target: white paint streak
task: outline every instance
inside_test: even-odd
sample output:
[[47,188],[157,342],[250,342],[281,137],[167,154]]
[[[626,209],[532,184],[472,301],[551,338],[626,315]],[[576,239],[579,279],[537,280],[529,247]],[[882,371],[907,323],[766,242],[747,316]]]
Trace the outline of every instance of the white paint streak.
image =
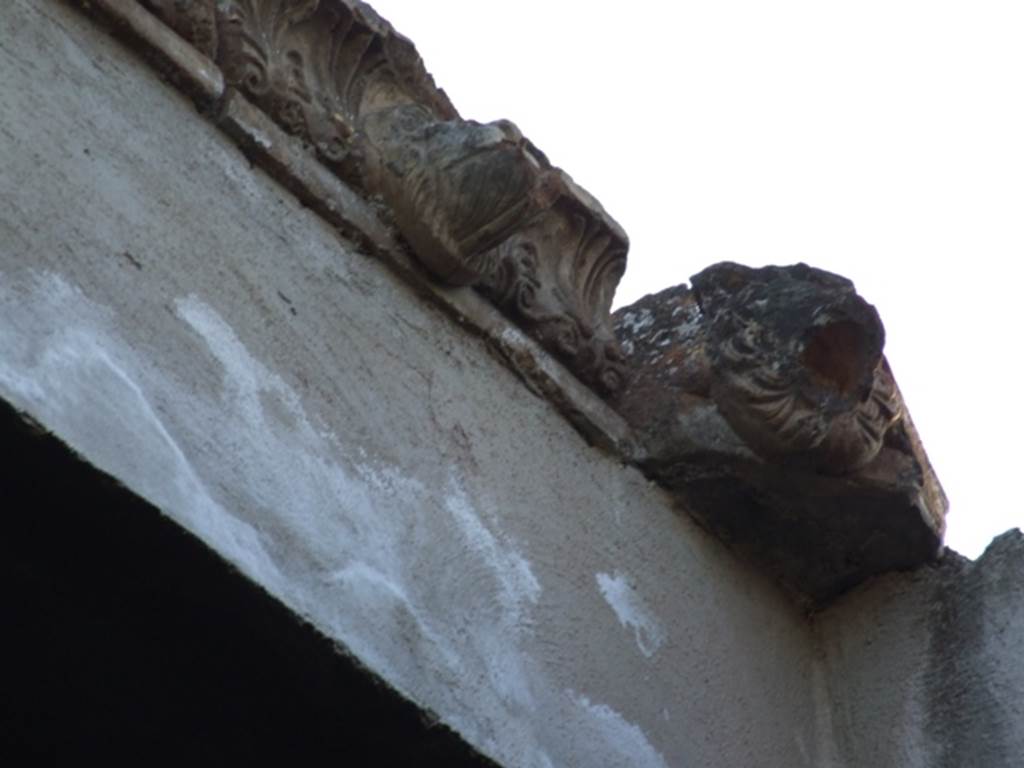
[[[55,325],[43,331],[41,348],[26,342],[25,337],[5,327],[0,335],[0,385],[11,399],[44,423],[60,429],[61,438],[77,450],[88,452],[89,460],[168,513],[174,513],[213,549],[240,553],[235,565],[252,578],[263,583],[280,577],[256,529],[228,513],[213,498],[167,428],[117,354],[118,345],[101,330],[103,312],[56,274],[39,275],[30,301],[37,307],[51,305],[42,315]],[[93,323],[57,325],[68,322],[71,306],[92,316]]]
[[652,611],[627,577],[618,571],[613,575],[598,572],[596,579],[600,591],[605,600],[612,609],[622,626],[633,629],[637,645],[642,653],[649,658],[653,656],[666,640],[666,632]]
[[640,727],[628,721],[609,706],[591,702],[586,696],[570,691],[566,692],[584,716],[581,728],[590,733],[582,733],[580,743],[589,737],[591,747],[595,752],[600,745],[600,763],[588,763],[606,768],[669,768],[665,758],[650,743],[646,735]]
[[[177,315],[203,342],[222,371],[219,388],[188,390],[186,407],[179,381],[151,361],[156,350],[127,345],[117,331],[119,320],[55,276],[47,276],[28,294],[0,290],[0,305],[22,324],[0,327],[0,394],[33,414],[104,470],[110,472],[194,532],[258,583],[340,642],[404,693],[434,691],[430,704],[471,741],[530,768],[549,768],[566,760],[548,758],[545,742],[559,743],[554,731],[540,735],[531,714],[553,693],[583,729],[584,764],[647,768],[665,766],[639,729],[608,708],[580,697],[574,708],[521,647],[520,639],[534,631],[532,613],[543,591],[530,563],[497,524],[489,509],[453,474],[441,499],[432,500],[423,483],[401,468],[376,461],[310,417],[298,392],[251,353],[224,318],[194,295],[175,301]],[[648,615],[612,581],[610,595],[650,650],[660,642]],[[204,480],[202,469],[214,465],[216,476]]]
[[[310,422],[298,395],[284,380],[253,357],[228,324],[216,312],[192,295],[175,303],[178,313],[203,340],[224,370],[222,412],[209,416],[226,421],[226,432],[235,424],[244,425],[238,439],[259,434],[260,446],[246,445],[245,475],[236,482],[270,505],[275,522],[285,522],[313,558],[327,566],[320,575],[326,594],[299,592],[287,600],[317,620],[329,632],[402,691],[441,690],[449,722],[484,745],[493,743],[500,752],[510,743],[532,741],[527,724],[511,718],[499,738],[482,731],[475,713],[483,700],[496,711],[534,711],[530,679],[515,637],[531,624],[528,609],[538,601],[542,590],[528,562],[496,527],[485,524],[459,479],[452,477],[442,503],[450,515],[447,521],[434,515],[423,484],[401,469],[370,460],[366,453]],[[456,590],[465,590],[464,572],[489,573],[494,581],[475,584],[470,602],[449,599]],[[273,413],[284,411],[288,429],[278,427]],[[272,413],[267,403],[278,403]]]
[[[370,607],[377,612],[388,612],[392,621],[403,629],[398,641],[409,643],[402,653],[407,659],[430,659],[451,671],[461,670],[462,664],[458,653],[451,643],[432,628],[430,619],[422,613],[401,583],[395,578],[395,574],[383,572],[363,562],[354,561],[344,567],[331,572],[327,580],[344,588],[348,593],[357,597],[359,603]],[[378,669],[395,669],[395,660],[382,652],[388,649],[379,645],[363,648],[360,643],[362,662]],[[421,658],[418,651],[425,651]]]
[[[202,303],[195,295],[175,301],[176,311],[203,339],[213,354],[225,369],[224,383],[234,397],[234,404],[243,410],[243,415],[252,423],[260,424],[265,423],[262,404],[257,396],[262,392],[270,392],[280,397],[292,415],[305,419],[298,396],[280,377],[270,371],[251,355],[228,324],[211,308]],[[309,429],[308,422],[302,425]]]
[[507,544],[499,543],[498,538],[484,525],[462,487],[453,480],[445,501],[447,510],[452,514],[469,546],[488,563],[500,587],[504,608],[517,624],[522,623],[524,603],[536,604],[541,594],[541,586],[533,573],[529,562],[516,550]]

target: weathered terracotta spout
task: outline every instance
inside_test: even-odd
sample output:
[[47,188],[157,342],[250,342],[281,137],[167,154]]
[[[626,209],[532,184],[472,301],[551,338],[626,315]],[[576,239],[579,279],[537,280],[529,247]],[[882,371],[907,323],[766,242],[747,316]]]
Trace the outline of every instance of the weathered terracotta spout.
[[693,277],[693,287],[707,337],[711,397],[729,424],[746,443],[762,456],[837,474],[852,471],[868,463],[880,451],[884,437],[901,412],[894,385],[882,361],[884,330],[875,308],[857,295],[850,280],[804,265],[755,269],[725,262],[711,267]]
[[820,604],[866,578],[892,569],[909,568],[934,558],[941,548],[946,500],[925,455],[882,352],[886,335],[876,309],[858,295],[848,279],[803,265],[754,269],[729,262],[711,266],[692,278],[692,287],[680,284],[615,312],[615,326],[631,377],[616,406],[640,436],[647,454],[644,470],[675,493],[682,506],[730,546],[745,553],[799,593]]

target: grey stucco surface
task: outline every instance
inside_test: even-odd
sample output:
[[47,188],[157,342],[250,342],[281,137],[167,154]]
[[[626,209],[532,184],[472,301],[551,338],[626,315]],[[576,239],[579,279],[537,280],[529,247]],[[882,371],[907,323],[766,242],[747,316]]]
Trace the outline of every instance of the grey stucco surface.
[[807,624],[775,588],[724,552],[639,473],[588,445],[547,403],[531,394],[487,349],[338,235],[247,162],[231,143],[100,29],[61,2],[10,0],[0,5],[0,194],[0,396],[32,415],[90,461],[145,497],[410,698],[431,709],[482,750],[509,766],[819,766],[833,763],[822,672]]
[[833,713],[834,733],[842,765],[887,768],[1014,768],[1024,763],[1024,535],[1014,529],[997,538],[979,560],[972,562],[950,552],[940,566],[882,578],[852,594],[817,619],[817,626],[826,666],[826,684]]

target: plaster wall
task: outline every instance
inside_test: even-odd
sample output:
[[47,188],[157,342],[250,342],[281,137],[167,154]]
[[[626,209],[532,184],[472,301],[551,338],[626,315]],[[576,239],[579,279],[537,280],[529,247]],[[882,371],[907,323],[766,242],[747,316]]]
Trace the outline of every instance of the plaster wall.
[[973,562],[949,552],[940,566],[884,577],[848,596],[816,620],[822,648],[833,730],[842,766],[889,768],[1016,768],[1024,757],[1024,535],[1013,529],[995,540],[981,558]]
[[150,501],[408,697],[434,712],[483,751],[509,766],[827,766],[833,762],[822,674],[808,624],[772,585],[734,560],[637,472],[587,444],[552,407],[495,360],[483,344],[346,241],[245,160],[231,143],[106,33],[66,4],[45,0],[6,0],[0,11],[0,396],[31,415],[90,461]]

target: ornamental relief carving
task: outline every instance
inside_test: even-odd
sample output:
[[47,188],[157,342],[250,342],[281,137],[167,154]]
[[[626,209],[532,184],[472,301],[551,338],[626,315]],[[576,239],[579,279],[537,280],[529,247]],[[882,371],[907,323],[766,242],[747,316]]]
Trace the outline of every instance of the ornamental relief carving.
[[756,269],[728,263],[714,265],[682,284],[610,314],[613,295],[625,269],[628,238],[597,201],[577,186],[507,120],[484,124],[462,119],[426,71],[413,45],[359,0],[139,0],[217,64],[236,104],[258,109],[314,152],[326,167],[371,202],[376,224],[392,224],[419,263],[436,281],[476,289],[592,389],[612,402],[640,446],[633,458],[648,476],[665,486],[704,526],[815,601],[827,600],[868,575],[932,558],[941,544],[945,501],[882,352],[885,332],[874,308],[857,295],[850,280],[802,265]]
[[426,267],[446,283],[475,286],[582,379],[602,394],[611,395],[620,390],[625,374],[608,314],[615,288],[624,271],[628,241],[620,227],[563,172],[553,166],[508,120],[485,124],[459,120],[438,122],[418,106],[404,106],[375,112],[362,123],[369,147],[366,153],[368,185],[382,196],[400,229]]
[[[884,330],[876,310],[856,293],[850,280],[804,265],[756,269],[724,262],[708,268],[692,278],[692,289],[681,286],[617,312],[617,330],[637,375],[637,386],[623,399],[623,407],[638,427],[657,433],[668,456],[690,436],[670,436],[672,420],[665,421],[664,408],[692,413],[708,402],[729,427],[723,427],[765,460],[833,475],[852,474],[871,462],[882,450],[892,427],[903,417],[903,403],[883,356]],[[707,441],[724,445],[730,440],[724,433]]]
[[705,270],[692,279],[707,330],[711,377],[711,396],[733,429],[760,454],[836,473],[846,473],[865,465],[880,452],[886,432],[898,419],[902,410],[891,375],[883,362],[884,330],[876,310],[856,293],[850,280],[806,266],[754,269],[732,264],[719,264]]
[[481,290],[519,323],[547,349],[561,359],[586,383],[604,395],[613,396],[623,388],[627,371],[619,345],[610,324],[610,308],[615,288],[625,269],[628,240],[615,223],[585,209],[580,201],[567,196],[540,215],[525,229],[512,236],[497,249],[495,268],[482,283]]
[[462,119],[426,71],[413,46],[363,3],[335,0],[148,0],[150,7],[177,31],[215,57],[229,86],[237,89],[291,134],[303,139],[343,180],[382,202],[418,259],[435,277],[450,284],[477,286],[585,382],[608,396],[620,390],[625,373],[609,316],[612,296],[624,269],[628,241],[623,231],[586,192],[559,170],[508,121],[481,124]]
[[383,197],[399,228],[425,266],[444,281],[454,285],[476,285],[495,268],[495,248],[551,204],[559,193],[557,177],[513,124],[504,120],[486,125],[464,120],[438,121],[419,105],[407,105],[374,112],[363,121],[363,133],[367,141],[364,151],[367,185]]
[[382,90],[397,96],[388,75],[384,47],[375,31],[360,23],[355,13],[342,3],[313,0],[229,0],[218,5],[218,18],[221,40],[219,61],[228,84],[237,88],[289,132],[303,139],[329,164],[338,166],[349,180],[356,181],[357,169],[352,163],[345,165],[355,147],[353,140],[365,96],[371,91]]
[[218,63],[229,85],[239,90],[289,132],[303,139],[328,164],[336,168],[347,181],[360,185],[357,132],[362,115],[400,104],[418,104],[442,121],[458,117],[455,109],[427,73],[412,43],[397,33],[366,4],[341,0],[145,0],[148,6],[169,25]]
[[615,311],[615,328],[632,375],[616,404],[645,449],[643,472],[667,488],[696,519],[730,548],[764,568],[808,605],[821,605],[868,577],[934,560],[941,550],[946,502],[883,354],[885,334],[876,309],[857,294],[850,280],[806,265],[756,268],[720,262],[692,277],[690,284],[674,286]]

